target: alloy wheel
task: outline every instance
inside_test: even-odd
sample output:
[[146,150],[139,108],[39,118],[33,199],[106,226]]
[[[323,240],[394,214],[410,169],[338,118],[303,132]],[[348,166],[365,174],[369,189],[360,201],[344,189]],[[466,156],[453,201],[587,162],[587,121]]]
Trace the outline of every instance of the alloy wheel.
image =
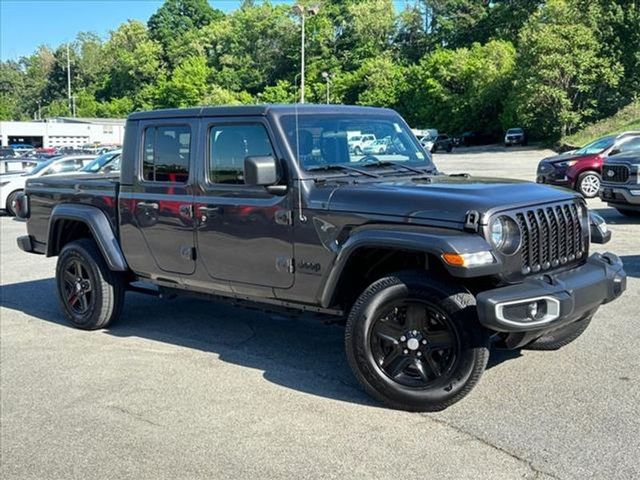
[[65,300],[67,304],[74,313],[81,315],[86,314],[90,309],[93,298],[93,294],[90,274],[86,266],[82,264],[79,260],[72,260],[65,266],[63,275],[65,296]]
[[404,386],[416,388],[428,388],[439,379],[448,375],[455,365],[460,346],[455,330],[448,316],[435,306],[423,301],[407,299],[395,305],[377,318],[373,324],[370,338],[372,355],[375,363],[385,375]]
[[581,182],[580,187],[583,194],[588,197],[593,197],[597,195],[600,188],[600,180],[597,176],[593,174],[589,174],[584,177]]

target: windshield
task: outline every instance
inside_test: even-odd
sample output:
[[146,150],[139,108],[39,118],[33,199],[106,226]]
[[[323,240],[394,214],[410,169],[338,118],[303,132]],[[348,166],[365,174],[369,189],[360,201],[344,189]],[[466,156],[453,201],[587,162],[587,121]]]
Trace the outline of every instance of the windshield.
[[98,172],[102,169],[114,159],[120,155],[120,151],[111,151],[99,156],[87,165],[81,169],[81,171],[94,173]]
[[[414,167],[422,167],[434,169],[430,157],[420,145],[415,137],[400,118],[386,115],[302,114],[296,119],[296,115],[286,115],[282,117],[281,122],[291,149],[297,157],[299,163],[306,170],[313,170],[321,167],[333,165],[350,167],[383,162],[405,163]],[[375,143],[365,146],[355,141],[356,136],[376,139]]]
[[594,154],[599,153],[608,148],[612,146],[614,142],[614,136],[607,136],[599,139],[593,142],[588,144],[580,149],[575,151],[574,153],[583,155]]
[[513,129],[509,129],[507,132],[507,134],[519,134],[523,133],[523,130],[520,128],[515,128]]

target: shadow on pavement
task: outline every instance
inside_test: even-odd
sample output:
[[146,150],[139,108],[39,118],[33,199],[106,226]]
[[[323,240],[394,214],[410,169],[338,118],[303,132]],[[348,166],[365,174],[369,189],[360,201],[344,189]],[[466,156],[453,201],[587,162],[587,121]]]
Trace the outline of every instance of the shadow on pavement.
[[625,272],[626,272],[628,277],[633,277],[640,278],[640,254],[638,255],[625,255],[620,257],[623,263]]
[[620,213],[614,208],[608,207],[610,208],[601,208],[593,209],[591,210],[603,217],[608,224],[617,225],[640,225],[640,216],[626,216]]
[[[350,371],[344,351],[344,328],[339,325],[326,325],[316,317],[303,314],[292,317],[241,308],[228,304],[184,297],[169,301],[129,291],[120,320],[104,332],[117,337],[136,337],[217,354],[222,361],[263,371],[264,378],[278,385],[315,395],[353,403],[378,406],[361,388]],[[45,321],[72,328],[59,310],[54,278],[0,286],[0,305]],[[493,350],[487,368],[495,367],[503,362],[520,356],[519,351],[503,351]],[[85,332],[90,336],[98,332]]]

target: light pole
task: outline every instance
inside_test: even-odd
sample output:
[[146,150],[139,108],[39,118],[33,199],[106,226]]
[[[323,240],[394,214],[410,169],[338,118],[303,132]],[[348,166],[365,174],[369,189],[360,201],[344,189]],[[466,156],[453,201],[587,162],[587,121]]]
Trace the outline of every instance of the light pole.
[[301,73],[300,71],[301,82],[300,103],[305,103],[305,16],[313,16],[317,14],[319,10],[318,6],[305,7],[299,4],[297,4],[292,7],[292,11],[295,15],[299,15],[301,19]]
[[328,72],[324,71],[321,74],[323,79],[326,81],[326,103],[329,104],[330,102],[330,83],[332,75]]

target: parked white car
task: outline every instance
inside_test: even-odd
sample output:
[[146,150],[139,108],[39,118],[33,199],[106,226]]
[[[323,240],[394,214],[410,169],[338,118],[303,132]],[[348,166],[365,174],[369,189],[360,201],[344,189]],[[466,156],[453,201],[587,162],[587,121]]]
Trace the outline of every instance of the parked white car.
[[363,134],[351,137],[348,141],[350,151],[357,155],[362,155],[365,147],[376,141],[376,136],[373,134]]
[[4,210],[10,215],[15,216],[15,200],[18,194],[24,190],[27,180],[31,178],[35,178],[47,175],[74,172],[89,164],[96,157],[88,155],[80,156],[67,156],[55,157],[36,166],[30,171],[21,175],[11,175],[4,177],[0,177],[0,210]]
[[109,151],[99,156],[80,170],[83,173],[101,173],[118,172],[120,169],[120,159],[122,151],[121,149]]

